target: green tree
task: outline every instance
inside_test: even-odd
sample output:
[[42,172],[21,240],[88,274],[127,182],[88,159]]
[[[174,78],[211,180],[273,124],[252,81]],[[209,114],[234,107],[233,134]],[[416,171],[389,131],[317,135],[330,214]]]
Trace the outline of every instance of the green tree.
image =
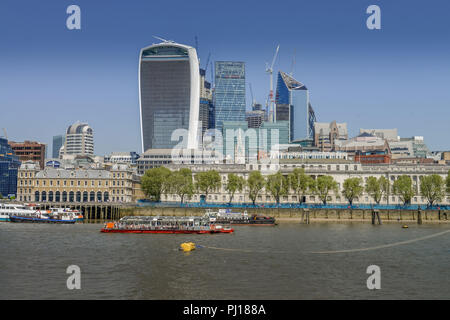
[[367,180],[365,188],[366,192],[372,197],[377,204],[379,204],[384,196],[388,197],[390,187],[388,179],[387,179],[383,176],[377,179],[376,177],[370,176]]
[[219,173],[215,170],[210,170],[208,171],[200,172],[195,175],[195,187],[198,192],[205,195],[205,201],[210,193],[217,190],[221,187],[221,177]]
[[427,199],[430,206],[433,206],[436,202],[441,201],[445,194],[444,188],[445,186],[444,179],[440,175],[434,174],[433,175],[425,176],[420,180],[420,189],[421,195]]
[[288,176],[290,188],[297,194],[299,203],[303,202],[303,198],[309,189],[310,191],[312,187],[313,189],[314,182],[313,178],[310,176],[305,174],[305,172],[303,168],[295,168]]
[[448,174],[446,180],[446,192],[450,194],[450,171],[449,169]]
[[287,194],[289,190],[289,183],[287,177],[283,176],[280,170],[277,173],[267,176],[266,185],[266,190],[270,192],[270,193],[275,199],[277,204],[281,203],[280,202],[280,197]]
[[238,191],[240,192],[244,189],[245,185],[246,182],[244,178],[233,173],[228,174],[228,181],[226,186],[226,190],[230,193],[230,199],[229,203],[231,204],[233,198],[235,193]]
[[249,177],[247,181],[247,185],[249,189],[249,196],[254,206],[256,199],[260,191],[264,188],[265,184],[265,180],[264,178],[259,171],[254,171],[250,172]]
[[170,170],[166,168],[161,166],[161,167],[154,168],[147,170],[141,179],[141,188],[146,196],[150,198],[151,200],[156,201],[160,201],[161,195],[167,192],[169,186],[167,182],[171,174]]
[[380,181],[376,177],[370,176],[367,180],[365,188],[366,192],[372,197],[377,204],[379,204],[382,198],[382,191]]
[[410,177],[406,175],[402,175],[395,180],[393,184],[393,193],[399,196],[403,203],[405,205],[411,202],[412,197],[415,195],[414,189],[412,183],[412,181]]
[[314,192],[325,205],[327,202],[327,198],[329,194],[330,191],[334,191],[335,194],[339,193],[338,192],[338,185],[336,181],[334,180],[332,176],[320,176],[315,180],[314,187]]
[[379,182],[382,194],[382,196],[386,197],[386,199],[388,199],[391,191],[391,186],[389,181],[385,176],[381,176],[378,180]]
[[189,168],[181,168],[181,169],[172,173],[168,180],[169,188],[170,192],[177,195],[181,197],[181,204],[183,204],[185,198],[190,199],[194,193],[194,185],[193,181],[192,172]]
[[357,198],[363,194],[364,188],[362,183],[362,179],[357,177],[353,177],[355,178],[346,178],[343,184],[343,193],[344,197],[348,200],[350,205],[352,205],[355,198]]

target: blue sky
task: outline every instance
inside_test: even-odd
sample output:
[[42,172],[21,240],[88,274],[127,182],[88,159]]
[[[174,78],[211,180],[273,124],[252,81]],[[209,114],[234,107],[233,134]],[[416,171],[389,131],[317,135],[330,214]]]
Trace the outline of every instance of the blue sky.
[[[280,43],[280,51],[274,69],[290,72],[295,51],[294,77],[310,88],[311,101],[319,122],[348,122],[350,136],[356,135],[360,128],[398,128],[400,136],[423,135],[431,150],[449,150],[450,86],[450,2],[445,0],[423,1],[335,0],[257,1],[242,0],[212,1],[195,0],[187,1],[97,1],[65,0],[43,1],[1,0],[0,8],[0,128],[6,127],[11,140],[37,140],[51,145],[52,136],[63,133],[67,126],[77,120],[88,122],[94,128],[95,152],[101,155],[114,151],[140,151],[140,140],[137,73],[139,49],[157,41],[152,35],[195,46],[196,35],[202,67],[211,52],[211,60],[237,60],[246,62],[246,78],[252,85],[256,101],[265,102],[270,81],[265,72],[265,63],[271,61],[276,45]],[[81,30],[67,30],[66,25],[66,7],[75,3],[81,7]],[[381,7],[381,30],[368,30],[366,26],[366,7],[375,3]],[[247,106],[251,101],[247,85]]]

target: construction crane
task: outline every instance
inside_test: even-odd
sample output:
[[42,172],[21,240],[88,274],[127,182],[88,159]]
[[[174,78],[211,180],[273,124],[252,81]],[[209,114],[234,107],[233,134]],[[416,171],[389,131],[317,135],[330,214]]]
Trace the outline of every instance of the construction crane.
[[273,67],[278,54],[279,48],[280,46],[278,45],[275,52],[272,62],[270,66],[266,63],[266,70],[265,70],[269,75],[270,91],[268,101],[268,103],[266,101],[266,108],[269,103],[269,120],[271,122],[275,122],[276,120],[275,112],[274,107],[273,83]]
[[209,64],[210,56],[211,58],[211,53],[209,53],[207,59],[205,66],[205,78],[206,76],[206,72]]

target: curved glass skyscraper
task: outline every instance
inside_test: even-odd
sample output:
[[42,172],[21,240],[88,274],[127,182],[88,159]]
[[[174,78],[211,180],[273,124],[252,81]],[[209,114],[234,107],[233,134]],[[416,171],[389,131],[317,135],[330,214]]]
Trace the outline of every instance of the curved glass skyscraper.
[[[188,135],[183,137],[182,148],[197,148],[197,133],[199,114],[200,84],[199,65],[196,50],[189,46],[167,41],[144,48],[140,51],[139,68],[139,87],[142,151],[144,152],[148,149],[168,149],[180,144],[181,140],[171,141],[172,133],[177,129],[188,129]],[[178,134],[175,138],[179,138]]]

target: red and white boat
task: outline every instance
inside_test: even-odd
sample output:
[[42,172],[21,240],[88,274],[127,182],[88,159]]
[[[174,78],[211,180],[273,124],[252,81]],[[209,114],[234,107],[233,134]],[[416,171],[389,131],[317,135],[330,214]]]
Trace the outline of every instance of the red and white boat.
[[230,233],[235,232],[233,228],[210,223],[210,221],[204,217],[185,217],[163,216],[129,216],[121,218],[118,222],[110,222],[105,224],[104,228],[100,229],[102,233],[151,233],[174,234],[203,234],[226,233]]

